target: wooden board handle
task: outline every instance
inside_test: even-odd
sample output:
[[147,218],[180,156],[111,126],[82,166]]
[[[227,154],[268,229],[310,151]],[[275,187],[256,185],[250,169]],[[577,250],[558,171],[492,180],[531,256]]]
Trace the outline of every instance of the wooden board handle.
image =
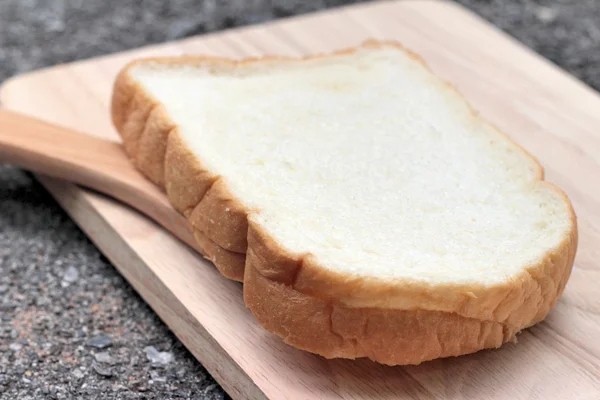
[[192,247],[199,250],[185,219],[171,207],[165,195],[157,187],[147,180],[136,170],[119,143],[93,137],[76,132],[29,117],[5,110],[0,109],[0,162],[7,162],[31,171],[69,181],[95,190],[119,200],[144,213]]

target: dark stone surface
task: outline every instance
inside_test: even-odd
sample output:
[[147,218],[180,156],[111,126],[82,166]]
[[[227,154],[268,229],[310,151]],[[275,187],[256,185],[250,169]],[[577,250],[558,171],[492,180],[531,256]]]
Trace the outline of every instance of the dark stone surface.
[[[42,188],[30,175],[8,166],[0,167],[0,397],[4,399],[65,398],[113,399],[166,398],[220,399],[227,396]],[[76,0],[1,0],[0,5],[0,81],[15,74],[41,67],[243,24],[253,23],[341,4],[346,1],[308,0],[207,0],[203,1],[121,0],[94,1]],[[595,88],[600,89],[600,3],[595,0],[459,0],[465,5]],[[173,356],[164,355],[167,364],[152,362],[147,355],[149,346]],[[89,345],[92,338],[108,336],[110,344],[100,349]]]

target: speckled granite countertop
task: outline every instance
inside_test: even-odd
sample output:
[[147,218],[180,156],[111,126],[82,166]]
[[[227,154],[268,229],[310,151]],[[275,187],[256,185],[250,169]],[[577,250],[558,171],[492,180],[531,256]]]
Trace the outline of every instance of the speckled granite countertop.
[[[28,174],[8,166],[0,166],[0,398],[5,399],[61,399],[72,398],[109,399],[165,398],[219,399],[228,397],[204,369],[187,351],[37,182]],[[105,1],[33,0],[1,0],[0,5],[0,81],[14,74],[57,63],[61,63],[243,24],[253,23],[347,3],[341,0],[173,0],[109,0]],[[600,2],[594,0],[458,0],[463,4],[595,88],[600,90]]]

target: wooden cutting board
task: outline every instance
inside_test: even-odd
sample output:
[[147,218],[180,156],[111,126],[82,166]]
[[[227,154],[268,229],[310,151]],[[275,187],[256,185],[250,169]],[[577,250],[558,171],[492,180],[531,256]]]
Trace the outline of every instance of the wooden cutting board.
[[41,181],[154,310],[233,398],[305,399],[420,398],[600,399],[600,140],[600,101],[597,93],[463,9],[451,4],[431,1],[408,1],[371,3],[203,36],[37,71],[9,80],[0,92],[3,106],[98,136],[118,140],[109,119],[108,107],[113,78],[124,63],[136,57],[155,55],[208,54],[238,58],[266,54],[301,55],[355,45],[369,38],[398,40],[423,57],[439,75],[455,84],[481,113],[541,160],[546,169],[548,179],[564,188],[572,200],[579,218],[580,245],[575,267],[563,297],[546,321],[520,334],[517,344],[508,344],[500,349],[408,367],[386,367],[364,360],[328,360],[291,348],[260,328],[242,302],[241,285],[222,278],[211,265],[145,217],[109,199],[74,186],[43,177]]

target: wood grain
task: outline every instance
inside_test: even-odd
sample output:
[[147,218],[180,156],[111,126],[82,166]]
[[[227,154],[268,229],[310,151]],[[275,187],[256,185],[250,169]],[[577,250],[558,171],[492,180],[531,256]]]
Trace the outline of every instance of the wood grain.
[[408,367],[385,367],[367,361],[327,360],[291,348],[261,329],[243,305],[240,285],[220,277],[214,268],[186,246],[142,216],[109,199],[42,177],[45,185],[157,313],[234,398],[302,399],[425,398],[596,399],[600,397],[600,297],[598,290],[600,275],[600,99],[597,93],[473,15],[449,3],[430,1],[403,1],[366,4],[203,36],[47,69],[13,79],[4,86],[0,98],[6,107],[106,139],[117,139],[109,119],[108,108],[112,82],[118,70],[132,58],[154,55],[204,54],[239,58],[264,54],[301,55],[352,46],[368,38],[397,40],[423,57],[437,74],[454,84],[483,115],[537,157],[546,169],[546,179],[561,186],[571,198],[579,219],[580,241],[575,267],[565,293],[546,321],[520,334],[518,344],[508,344],[500,349]]

